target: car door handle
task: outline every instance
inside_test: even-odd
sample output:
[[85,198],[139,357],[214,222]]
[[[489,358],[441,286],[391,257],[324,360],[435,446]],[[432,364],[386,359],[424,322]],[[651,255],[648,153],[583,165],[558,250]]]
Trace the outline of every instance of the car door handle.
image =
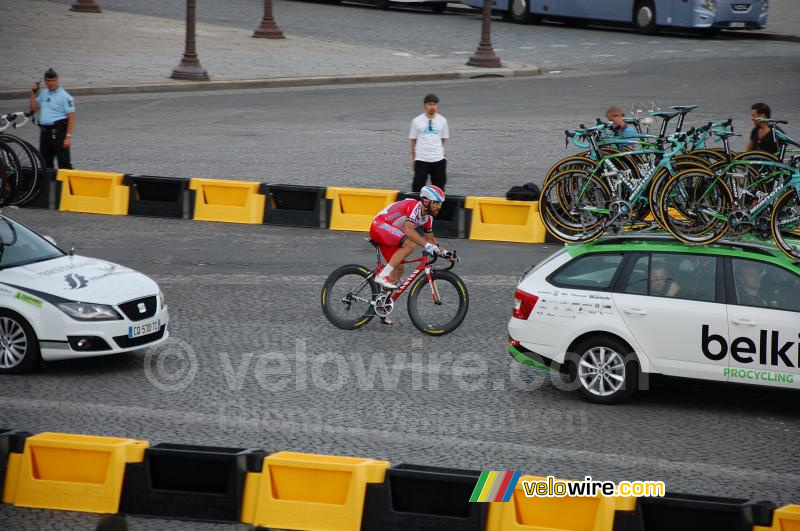
[[757,324],[756,322],[750,319],[742,318],[743,319],[736,318],[732,319],[732,323],[738,325],[752,326],[756,326]]
[[631,315],[647,315],[646,311],[640,308],[625,308],[623,309],[624,313]]

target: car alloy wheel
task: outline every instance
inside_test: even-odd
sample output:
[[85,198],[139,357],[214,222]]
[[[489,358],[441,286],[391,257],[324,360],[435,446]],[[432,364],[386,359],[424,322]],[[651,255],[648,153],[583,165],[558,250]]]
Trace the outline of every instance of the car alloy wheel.
[[20,323],[13,319],[8,317],[0,317],[0,369],[12,369],[20,365],[24,360],[29,349],[28,339],[24,329]]
[[591,394],[600,397],[606,397],[617,393],[624,387],[626,367],[622,356],[612,349],[602,346],[597,346],[583,353],[578,364],[578,376],[583,387]]

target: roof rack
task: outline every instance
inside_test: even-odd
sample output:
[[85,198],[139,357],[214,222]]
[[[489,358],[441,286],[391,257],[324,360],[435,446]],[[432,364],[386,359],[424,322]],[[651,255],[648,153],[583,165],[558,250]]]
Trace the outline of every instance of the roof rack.
[[[668,233],[654,233],[644,234],[629,233],[627,234],[620,234],[603,236],[592,242],[587,245],[610,245],[627,241],[650,241],[683,243]],[[712,245],[737,248],[771,256],[783,256],[785,255],[769,243],[765,242],[735,240],[722,238]]]

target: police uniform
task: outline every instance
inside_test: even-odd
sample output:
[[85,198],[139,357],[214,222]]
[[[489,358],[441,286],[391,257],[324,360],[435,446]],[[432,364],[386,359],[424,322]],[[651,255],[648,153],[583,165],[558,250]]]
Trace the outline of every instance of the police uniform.
[[60,85],[56,90],[52,91],[46,88],[41,89],[38,94],[36,100],[40,107],[39,125],[41,129],[40,138],[40,150],[47,168],[54,168],[53,159],[57,157],[59,169],[72,169],[69,149],[65,149],[63,145],[67,131],[67,114],[75,112],[74,98]]

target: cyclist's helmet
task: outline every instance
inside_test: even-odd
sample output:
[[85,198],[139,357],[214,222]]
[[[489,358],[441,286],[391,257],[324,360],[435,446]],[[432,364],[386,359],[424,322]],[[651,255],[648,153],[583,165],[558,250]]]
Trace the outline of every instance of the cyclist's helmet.
[[433,185],[427,185],[421,188],[420,195],[420,199],[424,198],[429,200],[433,202],[443,202],[445,199],[445,195],[443,191],[440,187]]

